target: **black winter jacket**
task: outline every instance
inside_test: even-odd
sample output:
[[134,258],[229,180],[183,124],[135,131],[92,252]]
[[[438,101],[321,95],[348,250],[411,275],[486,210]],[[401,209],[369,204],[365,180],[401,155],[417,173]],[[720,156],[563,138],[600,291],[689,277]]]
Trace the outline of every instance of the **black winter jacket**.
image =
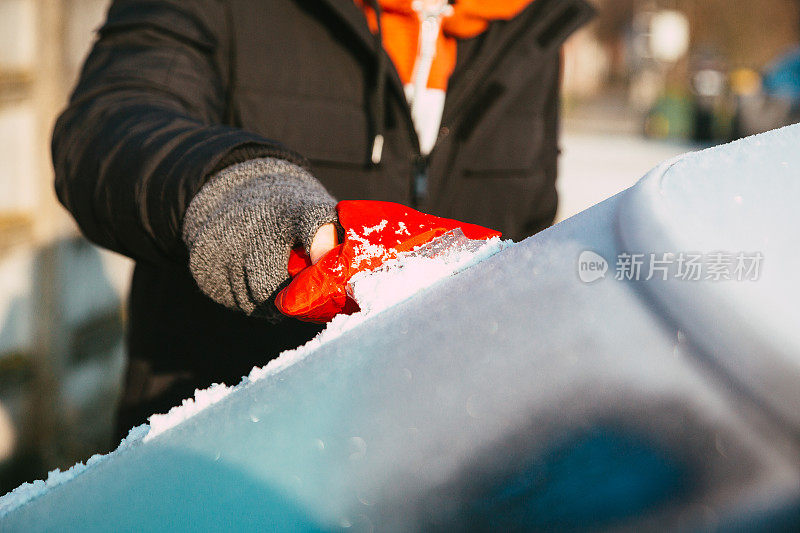
[[[484,34],[458,43],[457,66],[450,80],[439,138],[431,156],[422,157],[400,80],[390,61],[383,84],[376,83],[380,51],[362,13],[351,0],[118,0],[113,3],[66,111],[56,125],[53,142],[57,194],[90,240],[137,260],[130,298],[128,335],[129,369],[119,425],[122,431],[214,382],[235,383],[255,365],[263,365],[281,351],[301,344],[316,333],[319,327],[288,320],[276,325],[226,309],[200,293],[187,268],[187,251],[181,239],[182,218],[190,201],[211,174],[230,164],[256,157],[278,156],[306,165],[337,199],[375,199],[405,203],[434,214],[496,228],[509,238],[521,239],[550,225],[555,214],[560,46],[566,37],[590,17],[592,9],[582,0],[536,0],[514,20],[493,22]],[[370,163],[372,139],[380,128],[386,137],[381,164]]]

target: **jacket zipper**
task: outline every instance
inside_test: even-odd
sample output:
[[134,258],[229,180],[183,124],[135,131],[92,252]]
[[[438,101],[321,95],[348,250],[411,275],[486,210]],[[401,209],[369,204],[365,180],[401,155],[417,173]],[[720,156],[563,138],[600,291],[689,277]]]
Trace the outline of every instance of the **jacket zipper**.
[[[416,146],[417,154],[412,185],[412,192],[420,191],[427,195],[431,192],[428,185],[428,165],[431,158],[446,136],[460,128],[466,117],[461,113],[445,123],[444,109],[438,137],[429,154],[423,156],[419,147],[418,137],[412,123],[413,137],[417,141]],[[586,9],[581,2],[573,1],[568,1],[558,5],[560,13],[554,16],[550,16],[545,23],[547,27],[541,32],[546,35],[550,35],[554,28],[574,25],[579,20],[589,18],[590,9]],[[472,66],[472,70],[479,76],[484,76],[493,62],[533,24],[533,17],[541,15],[541,11],[534,9],[528,16],[516,22],[517,30],[510,34],[491,55],[483,57],[481,61]],[[482,96],[479,90],[473,89],[470,94],[462,95],[458,102],[458,108],[463,109],[471,109],[477,100]],[[545,10],[556,4],[555,0],[536,0],[540,7]],[[414,205],[419,204],[425,197],[414,198]],[[550,39],[542,38],[540,44],[544,46]],[[449,90],[444,102],[446,107],[450,95]]]
[[[499,57],[515,42],[519,39],[520,34],[524,33],[525,28],[533,25],[534,11],[529,16],[518,21],[519,28],[502,43],[494,54],[484,57],[482,61],[473,65],[471,69],[479,76],[483,76],[494,61]],[[566,2],[561,7],[561,14],[553,20],[549,20],[548,30],[552,31],[554,27],[575,25],[575,21],[588,20],[594,11],[590,8],[586,9],[581,8],[582,3],[578,1]],[[462,127],[463,122],[467,117],[462,113],[446,122],[443,114],[439,135],[435,144],[427,156],[420,156],[425,163],[425,173],[427,173],[427,166],[428,162],[442,142],[447,136]],[[482,95],[480,91],[474,90],[466,98],[462,97],[458,108],[465,109],[473,109],[476,102]],[[541,4],[547,0],[535,0]],[[448,93],[445,101],[447,106]],[[550,0],[549,5],[555,2]]]
[[436,52],[438,40],[441,28],[442,18],[453,15],[453,6],[446,0],[413,0],[412,7],[419,17],[420,29],[418,51],[412,76],[412,94],[408,100],[412,127],[417,141],[416,145],[417,151],[413,172],[411,188],[412,207],[418,207],[428,194],[428,169],[429,155],[423,155],[419,143],[419,135],[416,130],[417,122],[418,104],[424,91],[426,90]]

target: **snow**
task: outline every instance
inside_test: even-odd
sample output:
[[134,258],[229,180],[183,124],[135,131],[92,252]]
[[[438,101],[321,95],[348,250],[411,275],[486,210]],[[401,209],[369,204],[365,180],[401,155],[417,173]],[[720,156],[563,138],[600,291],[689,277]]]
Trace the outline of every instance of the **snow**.
[[[152,440],[227,397],[233,392],[277,373],[303,359],[320,347],[392,306],[405,300],[442,279],[455,274],[495,254],[514,243],[496,238],[485,241],[470,241],[459,230],[455,230],[409,252],[401,253],[386,262],[378,270],[361,272],[351,280],[349,291],[362,309],[356,314],[336,316],[320,334],[301,347],[283,353],[263,367],[256,367],[237,385],[214,384],[207,389],[195,391],[195,395],[163,414],[152,414],[147,423],[132,429],[116,450],[106,455],[94,455],[84,463],[78,463],[66,471],[52,470],[46,479],[24,484],[0,498],[0,517],[81,474],[90,468],[117,454],[123,453],[129,448]],[[365,235],[382,229],[389,223],[385,220],[373,228],[364,228]],[[366,252],[384,254],[383,246],[380,250],[371,249]]]
[[386,258],[389,254],[389,252],[383,245],[371,243],[367,238],[361,236],[351,228],[348,232],[348,236],[350,240],[359,244],[354,245],[355,256],[353,257],[352,266],[357,268],[362,262],[378,257]]
[[348,293],[355,299],[365,316],[369,316],[399,303],[436,282],[491,256],[510,245],[512,241],[504,241],[496,237],[486,241],[473,241],[466,238],[460,230],[454,230],[444,235],[430,244],[421,246],[410,252],[399,254],[397,258],[389,259],[378,269],[359,272],[351,279]]
[[170,411],[165,414],[154,414],[149,417],[149,430],[143,440],[146,442],[168,430],[213,404],[221,400],[231,393],[233,388],[229,387],[224,384],[214,384],[207,389],[196,390],[194,398],[184,399],[180,406],[173,407]]
[[369,235],[374,232],[383,230],[388,224],[388,220],[383,219],[380,223],[374,226],[370,227],[364,226],[362,231],[364,235]]
[[[494,238],[484,241],[472,241],[466,238],[460,230],[454,230],[436,239],[430,244],[421,246],[409,252],[401,253],[396,257],[387,261],[376,270],[359,272],[349,281],[348,294],[355,299],[361,310],[351,315],[337,315],[321,333],[303,346],[283,353],[263,367],[254,367],[245,382],[258,381],[296,363],[321,346],[339,337],[385,310],[406,300],[436,283],[486,259],[512,245],[513,241]],[[180,416],[179,406],[175,415]]]

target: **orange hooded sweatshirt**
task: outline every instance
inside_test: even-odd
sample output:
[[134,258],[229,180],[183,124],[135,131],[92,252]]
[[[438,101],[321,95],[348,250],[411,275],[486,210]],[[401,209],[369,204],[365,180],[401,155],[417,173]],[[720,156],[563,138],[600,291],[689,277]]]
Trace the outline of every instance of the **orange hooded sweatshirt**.
[[[391,59],[405,87],[422,153],[427,154],[432,149],[438,134],[448,81],[456,65],[457,39],[472,38],[485,31],[492,20],[511,20],[534,0],[456,0],[450,3],[446,0],[377,0],[381,10],[381,22],[382,45]],[[378,28],[376,13],[369,0],[353,0],[364,12],[371,30],[377,34]]]

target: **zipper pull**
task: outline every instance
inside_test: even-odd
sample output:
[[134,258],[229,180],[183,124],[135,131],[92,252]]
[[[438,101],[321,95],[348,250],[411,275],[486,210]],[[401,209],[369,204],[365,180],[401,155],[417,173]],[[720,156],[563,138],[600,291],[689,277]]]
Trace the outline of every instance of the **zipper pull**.
[[382,160],[382,155],[384,143],[384,135],[379,134],[374,137],[371,158],[371,160],[374,165],[379,165]]

